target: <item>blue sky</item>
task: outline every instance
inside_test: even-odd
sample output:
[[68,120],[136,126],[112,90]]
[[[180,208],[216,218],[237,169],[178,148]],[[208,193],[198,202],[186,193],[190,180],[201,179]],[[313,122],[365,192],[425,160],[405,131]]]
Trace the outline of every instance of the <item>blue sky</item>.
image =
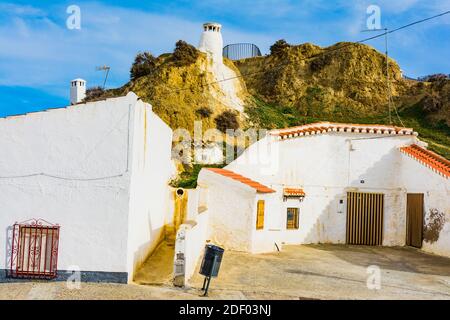
[[[103,74],[95,70],[96,66],[106,64],[112,67],[107,87],[120,86],[128,81],[130,64],[138,51],[148,50],[156,55],[172,51],[176,40],[183,39],[197,46],[201,30],[201,23],[208,21],[216,21],[223,24],[224,43],[251,42],[257,44],[265,54],[272,43],[281,38],[295,44],[310,42],[323,46],[327,46],[339,41],[357,41],[369,35],[359,32],[365,28],[367,16],[366,9],[371,3],[380,6],[382,26],[392,28],[445,11],[450,10],[450,0],[335,0],[256,0],[160,1],[156,0],[106,1],[17,1],[0,1],[0,117],[48,108],[65,106],[68,102],[69,80],[80,76],[88,81],[88,86],[101,85]],[[450,15],[435,20],[391,35],[390,40],[390,52],[392,57],[397,60],[406,74],[413,77],[439,72],[450,73]],[[81,30],[70,30],[66,27],[67,7],[74,4],[81,8]],[[375,40],[368,43],[380,50],[384,51],[383,40]]]

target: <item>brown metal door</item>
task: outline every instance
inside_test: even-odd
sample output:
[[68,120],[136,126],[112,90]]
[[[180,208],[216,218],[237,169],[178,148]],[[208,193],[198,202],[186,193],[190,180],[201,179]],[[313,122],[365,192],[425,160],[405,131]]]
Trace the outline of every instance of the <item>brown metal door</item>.
[[423,214],[424,198],[423,194],[407,194],[407,218],[406,222],[407,224],[407,228],[406,245],[420,248],[422,247],[423,227]]
[[383,233],[384,194],[378,193],[370,193],[348,192],[347,195],[347,225],[346,240],[347,244],[366,245],[382,245]]

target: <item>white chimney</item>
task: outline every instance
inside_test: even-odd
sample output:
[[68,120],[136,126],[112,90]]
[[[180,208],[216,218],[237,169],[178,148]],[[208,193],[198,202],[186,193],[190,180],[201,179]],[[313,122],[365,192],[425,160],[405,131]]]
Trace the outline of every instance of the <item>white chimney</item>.
[[222,26],[217,23],[204,23],[203,26],[203,32],[201,36],[199,47],[198,49],[203,52],[210,54],[212,57],[214,62],[221,64],[223,61],[222,55],[223,51],[223,41],[221,33]]
[[70,94],[70,101],[71,105],[73,105],[82,102],[82,101],[86,96],[86,81],[82,79],[78,78],[71,81]]

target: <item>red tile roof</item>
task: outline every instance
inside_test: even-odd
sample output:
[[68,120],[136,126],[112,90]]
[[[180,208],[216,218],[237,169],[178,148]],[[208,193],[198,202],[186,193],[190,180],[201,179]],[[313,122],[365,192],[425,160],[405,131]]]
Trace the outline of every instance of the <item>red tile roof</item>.
[[409,146],[400,148],[401,152],[402,152],[415,159],[424,165],[430,168],[434,171],[446,177],[450,177],[450,161],[433,152],[414,144]]
[[273,193],[276,191],[272,189],[257,182],[243,176],[239,174],[233,172],[229,170],[216,168],[208,168],[206,169],[213,172],[240,182],[245,184],[255,189],[257,192],[262,193]]
[[387,125],[352,124],[325,122],[319,122],[290,128],[274,130],[271,131],[271,135],[278,136],[282,139],[304,136],[322,134],[332,132],[361,133],[376,134],[405,135],[417,135],[412,128],[399,127]]
[[283,191],[283,195],[286,196],[305,196],[305,193],[303,189],[291,188],[284,188]]

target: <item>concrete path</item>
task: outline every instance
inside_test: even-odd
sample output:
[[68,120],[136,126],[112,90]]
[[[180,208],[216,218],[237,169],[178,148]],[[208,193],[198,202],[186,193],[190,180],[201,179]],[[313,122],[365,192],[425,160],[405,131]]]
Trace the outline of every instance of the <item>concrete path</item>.
[[[265,293],[269,298],[270,294],[300,298],[323,299],[450,299],[450,259],[423,253],[417,249],[332,245],[309,245],[305,246],[285,246],[281,252],[271,254],[255,255],[226,251],[218,279],[213,279],[211,287],[214,295],[214,289],[229,290],[238,290],[244,292]],[[199,287],[202,283],[202,277],[197,273],[191,281],[192,286]],[[376,271],[380,270],[380,290],[376,289]],[[368,279],[370,289],[367,285]]]
[[169,285],[172,280],[173,269],[174,253],[175,251],[174,244],[166,241],[163,241],[154,252],[147,260],[143,265],[136,273],[134,282],[137,284],[152,285]]

